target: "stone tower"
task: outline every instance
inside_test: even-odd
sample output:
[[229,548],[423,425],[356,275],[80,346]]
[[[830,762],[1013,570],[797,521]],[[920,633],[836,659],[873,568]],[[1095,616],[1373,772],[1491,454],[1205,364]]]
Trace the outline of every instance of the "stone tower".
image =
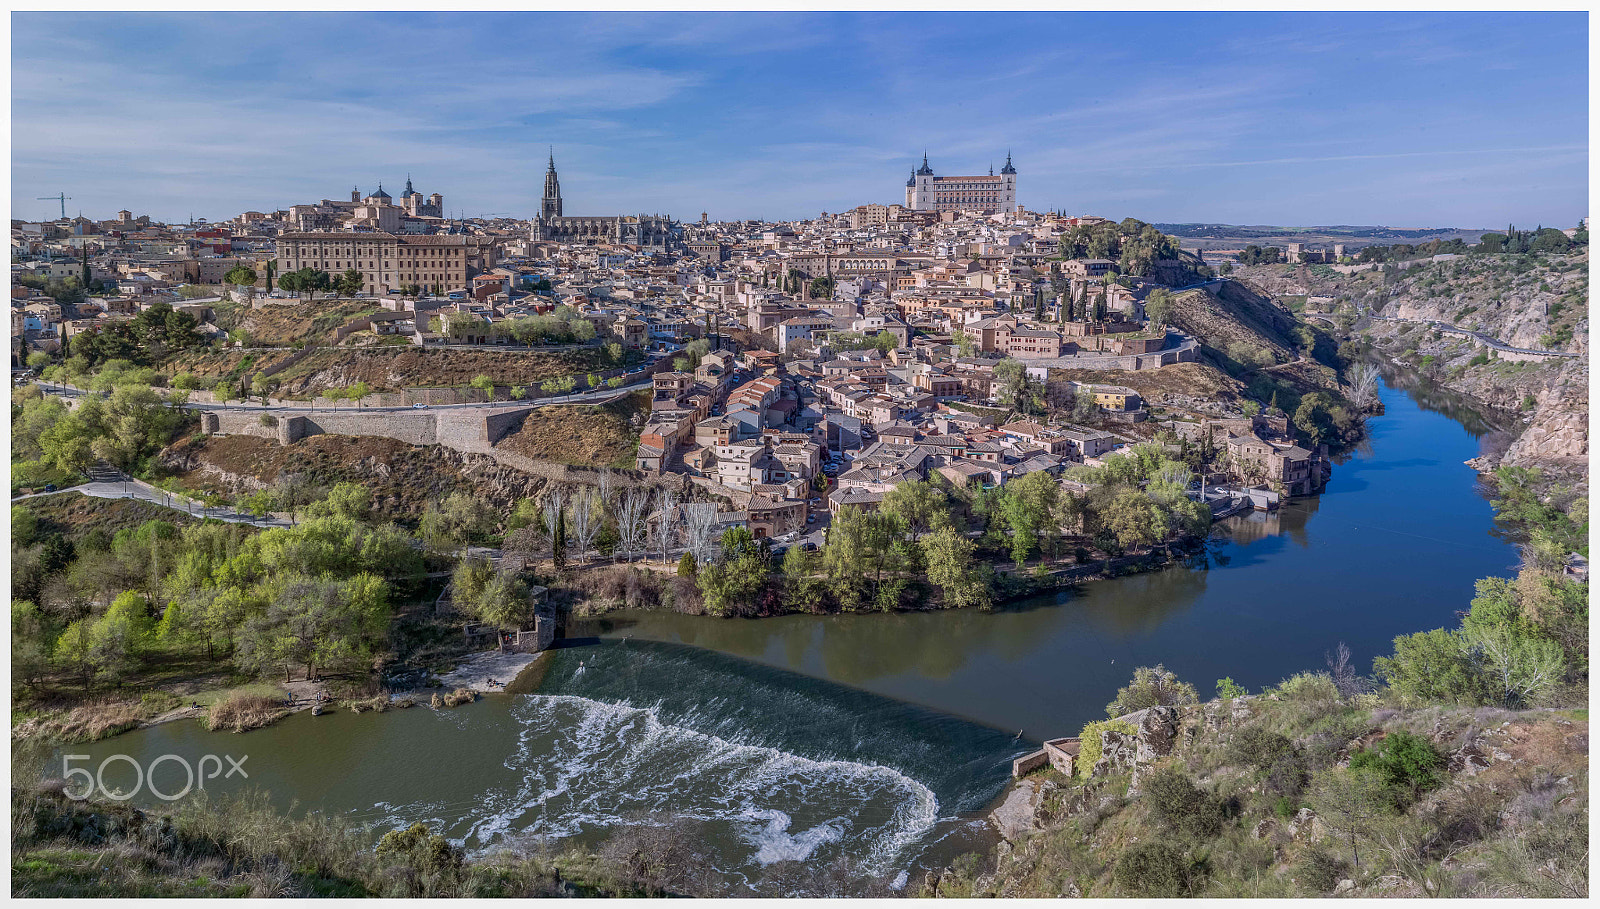
[[552,148],[545,180],[541,210],[541,217],[546,219],[562,216],[562,203],[558,178],[553,159],[553,150]]

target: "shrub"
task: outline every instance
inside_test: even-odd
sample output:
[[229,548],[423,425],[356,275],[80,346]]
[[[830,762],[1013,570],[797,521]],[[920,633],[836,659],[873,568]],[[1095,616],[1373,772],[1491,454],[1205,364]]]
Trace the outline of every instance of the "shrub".
[[1292,750],[1292,743],[1285,737],[1261,724],[1257,723],[1246,727],[1237,734],[1229,744],[1227,753],[1229,762],[1259,769],[1270,767],[1281,755]]
[[1369,769],[1377,771],[1392,786],[1414,799],[1422,793],[1436,788],[1443,783],[1445,760],[1426,738],[1402,731],[1390,734],[1372,748],[1357,753],[1351,757],[1350,766],[1352,770]]
[[686,551],[680,558],[677,569],[677,576],[681,578],[695,578],[698,572],[698,567],[696,561],[691,553]]
[[1102,744],[1100,734],[1104,731],[1112,731],[1132,735],[1137,735],[1137,728],[1127,721],[1111,720],[1091,722],[1085,725],[1079,735],[1080,741],[1080,751],[1075,762],[1075,768],[1080,778],[1088,778],[1090,771],[1101,755]]
[[240,693],[233,695],[212,705],[207,721],[207,728],[212,731],[226,729],[237,733],[268,725],[289,714],[281,698]]
[[1308,893],[1321,894],[1332,890],[1346,872],[1347,865],[1322,849],[1313,849],[1306,852],[1294,867],[1294,875],[1296,880]]
[[1173,767],[1165,767],[1149,775],[1142,784],[1143,798],[1157,821],[1173,832],[1203,840],[1213,838],[1221,831],[1225,812],[1221,800],[1200,788],[1181,771]]
[[1339,699],[1339,692],[1331,676],[1326,673],[1301,673],[1283,681],[1274,691],[1279,697],[1291,702],[1303,704],[1322,705],[1336,703]]
[[1304,790],[1309,781],[1309,767],[1307,757],[1300,750],[1292,749],[1281,754],[1268,768],[1264,788],[1268,795],[1277,796],[1282,800],[1296,799]]
[[1198,701],[1197,691],[1193,685],[1181,681],[1160,663],[1153,667],[1138,667],[1129,685],[1119,689],[1116,700],[1106,706],[1108,716],[1113,718],[1154,706],[1192,704]]
[[1194,881],[1190,862],[1184,853],[1172,846],[1161,842],[1138,843],[1122,853],[1114,866],[1113,877],[1120,888],[1130,896],[1164,898],[1183,897],[1191,894]]

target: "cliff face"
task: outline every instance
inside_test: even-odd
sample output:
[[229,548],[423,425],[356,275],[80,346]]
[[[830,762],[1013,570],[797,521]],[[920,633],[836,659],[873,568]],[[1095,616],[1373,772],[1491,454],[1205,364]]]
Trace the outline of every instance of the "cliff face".
[[[1506,255],[1468,256],[1406,269],[1378,270],[1345,275],[1324,266],[1261,266],[1241,270],[1240,275],[1254,287],[1275,295],[1307,295],[1306,311],[1327,314],[1321,321],[1355,327],[1355,336],[1369,340],[1378,354],[1392,365],[1468,397],[1494,412],[1494,420],[1510,438],[1471,463],[1484,472],[1502,464],[1540,468],[1551,474],[1586,486],[1588,391],[1588,250],[1580,249],[1570,254],[1545,258]],[[1503,359],[1466,336],[1434,329],[1429,320],[1479,332],[1512,347],[1575,353],[1577,358],[1514,362]],[[1356,323],[1359,316],[1370,313],[1384,318]]]
[[[996,820],[1005,839],[989,856],[967,858],[924,883],[924,895],[1023,897],[1205,896],[1512,896],[1587,895],[1587,720],[1582,712],[1436,708],[1407,711],[1376,707],[1374,695],[1318,701],[1283,693],[1179,707],[1156,707],[1124,718],[1137,732],[1101,731],[1099,756],[1087,774],[1070,779],[1049,768],[1022,779]],[[1339,800],[1326,796],[1360,752],[1375,752],[1391,735],[1425,740],[1439,763],[1434,788],[1393,801],[1364,819],[1338,812]]]

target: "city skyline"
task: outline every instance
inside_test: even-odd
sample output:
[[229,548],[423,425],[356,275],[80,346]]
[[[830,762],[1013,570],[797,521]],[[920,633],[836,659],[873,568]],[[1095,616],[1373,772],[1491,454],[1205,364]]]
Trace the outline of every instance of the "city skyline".
[[1588,213],[1586,23],[1582,15],[981,14],[788,15],[364,14],[14,14],[12,217],[39,220],[59,215],[57,203],[36,198],[66,192],[69,212],[103,219],[122,208],[170,221],[275,209],[413,179],[467,218],[500,211],[521,219],[537,215],[548,148],[553,145],[569,209],[620,213],[667,212],[680,219],[797,219],[869,202],[900,202],[907,173],[926,151],[937,174],[978,174],[1013,152],[1025,207],[1153,221],[1252,224],[1382,224],[1399,227],[1569,226]]

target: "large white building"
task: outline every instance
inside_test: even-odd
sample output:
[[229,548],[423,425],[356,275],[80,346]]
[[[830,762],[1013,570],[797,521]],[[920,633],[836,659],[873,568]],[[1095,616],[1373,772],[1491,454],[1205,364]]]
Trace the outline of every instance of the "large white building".
[[905,207],[917,211],[967,211],[987,214],[1017,211],[1016,172],[1008,152],[1005,165],[997,176],[991,168],[988,176],[936,176],[930,167],[925,154],[921,167],[913,171],[905,190]]

